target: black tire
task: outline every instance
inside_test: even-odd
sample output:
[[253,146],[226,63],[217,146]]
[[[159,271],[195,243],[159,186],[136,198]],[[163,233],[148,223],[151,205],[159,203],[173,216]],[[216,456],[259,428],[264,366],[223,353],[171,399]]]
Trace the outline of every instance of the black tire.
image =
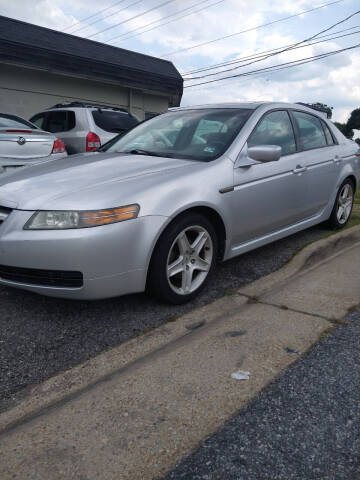
[[[350,219],[353,206],[354,202],[355,192],[355,186],[353,181],[347,177],[341,185],[338,191],[332,212],[327,224],[330,228],[335,230],[344,228]],[[340,196],[343,190],[346,185],[350,186],[352,194],[352,198],[351,209],[349,214],[345,220],[339,221],[338,215],[338,211],[340,204]]]
[[[197,213],[188,212],[180,216],[173,221],[162,234],[154,250],[150,264],[148,276],[147,287],[149,293],[161,300],[173,304],[182,304],[191,300],[200,293],[200,292],[206,285],[213,271],[216,261],[218,253],[218,241],[216,233],[212,224],[207,218]],[[168,258],[173,247],[175,241],[183,230],[197,226],[206,230],[211,238],[212,246],[212,254],[211,265],[206,277],[197,289],[188,294],[177,294],[170,285],[167,275],[167,268]]]

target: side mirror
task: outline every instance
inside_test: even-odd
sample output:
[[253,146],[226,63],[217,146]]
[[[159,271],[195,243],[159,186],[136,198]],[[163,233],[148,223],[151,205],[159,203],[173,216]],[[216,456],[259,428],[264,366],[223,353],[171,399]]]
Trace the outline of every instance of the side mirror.
[[255,146],[247,148],[247,156],[253,160],[264,163],[278,161],[282,154],[282,147],[275,145],[258,145],[260,146]]

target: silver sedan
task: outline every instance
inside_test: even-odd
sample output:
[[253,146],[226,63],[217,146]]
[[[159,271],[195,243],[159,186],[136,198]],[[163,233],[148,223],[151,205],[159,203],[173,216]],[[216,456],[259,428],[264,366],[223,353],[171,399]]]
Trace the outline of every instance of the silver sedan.
[[13,173],[19,168],[54,159],[60,159],[68,155],[64,143],[53,135],[40,129],[35,125],[30,122],[12,114],[0,113],[0,174]]
[[165,301],[181,303],[193,298],[205,285],[217,261],[223,261],[326,220],[335,228],[342,228],[350,218],[355,192],[360,179],[360,158],[357,144],[345,138],[332,123],[313,110],[297,104],[275,103],[245,103],[202,106],[175,109],[141,124],[123,136],[106,145],[103,152],[73,156],[60,162],[50,162],[25,169],[0,180],[0,283],[52,296],[81,299],[98,299],[149,290]]

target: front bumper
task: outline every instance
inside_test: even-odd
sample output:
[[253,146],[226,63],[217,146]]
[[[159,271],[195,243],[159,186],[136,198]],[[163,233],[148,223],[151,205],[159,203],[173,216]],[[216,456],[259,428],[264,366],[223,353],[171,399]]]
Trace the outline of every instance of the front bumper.
[[26,281],[14,281],[0,277],[0,284],[21,288],[49,296],[78,299],[96,299],[107,298],[144,291],[146,284],[147,270],[153,248],[160,232],[167,221],[167,217],[157,216],[140,217],[136,219],[104,226],[80,229],[51,231],[40,231],[22,230],[25,224],[34,212],[13,210],[0,226],[0,266],[13,267],[24,269],[36,269],[49,271],[81,272],[83,279],[82,286],[73,288],[50,286],[36,284],[36,280]]

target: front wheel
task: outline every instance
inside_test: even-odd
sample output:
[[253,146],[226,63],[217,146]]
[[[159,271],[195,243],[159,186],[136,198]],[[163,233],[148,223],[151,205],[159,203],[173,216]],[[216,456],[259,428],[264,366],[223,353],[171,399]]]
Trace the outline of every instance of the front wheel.
[[203,289],[214,266],[217,256],[218,244],[216,234],[212,225],[206,218],[196,213],[191,213],[183,216],[173,222],[162,235],[155,249],[151,262],[148,280],[148,286],[151,293],[161,299],[174,304],[182,304],[192,299]]
[[331,215],[329,219],[329,226],[334,229],[339,229],[344,227],[348,222],[350,218],[353,206],[354,200],[354,187],[353,183],[350,179],[346,179],[342,184],[339,189],[333,209]]

